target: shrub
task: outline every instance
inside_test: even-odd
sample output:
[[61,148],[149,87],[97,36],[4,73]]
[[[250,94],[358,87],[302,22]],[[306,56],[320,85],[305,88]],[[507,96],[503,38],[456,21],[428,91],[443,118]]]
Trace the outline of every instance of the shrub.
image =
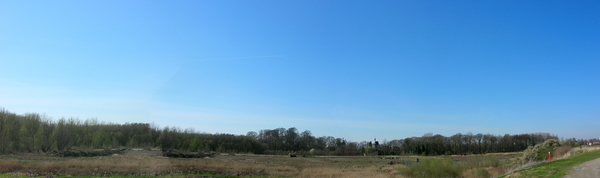
[[537,151],[538,155],[537,153],[537,160],[543,160],[547,159],[548,154],[554,150],[556,148],[550,147],[552,148],[542,148]]
[[559,141],[555,139],[548,139],[543,143],[535,145],[534,147],[530,146],[525,150],[524,149],[523,155],[520,159],[522,163],[526,163],[529,162],[542,160],[546,158],[548,152],[550,152],[560,145]]
[[482,168],[478,168],[476,172],[477,177],[490,177],[490,175],[488,171],[486,169]]
[[489,160],[487,162],[490,164],[487,166],[495,167],[499,167],[500,165],[500,159],[498,157],[494,156],[487,159]]
[[459,165],[454,163],[451,159],[447,158],[441,159],[427,159],[423,160],[420,164],[416,164],[408,167],[402,170],[402,174],[403,174],[409,177],[424,177],[428,178],[435,177],[459,177],[463,170]]

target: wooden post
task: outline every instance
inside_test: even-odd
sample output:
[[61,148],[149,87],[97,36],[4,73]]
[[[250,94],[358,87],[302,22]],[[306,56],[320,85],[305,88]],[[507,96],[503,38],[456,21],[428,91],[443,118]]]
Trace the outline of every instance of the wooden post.
[[548,154],[548,162],[551,162],[551,155],[549,151]]

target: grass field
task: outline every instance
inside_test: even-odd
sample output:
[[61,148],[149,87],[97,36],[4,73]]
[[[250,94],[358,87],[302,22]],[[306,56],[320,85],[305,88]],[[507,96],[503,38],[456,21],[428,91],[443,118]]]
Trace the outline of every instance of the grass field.
[[572,169],[572,167],[580,164],[585,162],[600,158],[600,148],[589,147],[582,149],[575,149],[571,155],[567,158],[554,161],[547,163],[540,164],[529,169],[521,170],[508,175],[502,177],[509,178],[525,177],[530,178],[559,178],[565,176],[568,171]]
[[[506,169],[504,165],[508,163],[510,159],[518,155],[518,153],[459,156],[441,156],[437,157],[413,156],[396,156],[392,157],[374,156],[339,156],[305,157],[291,158],[287,156],[261,155],[219,155],[213,158],[168,158],[160,156],[160,152],[152,151],[129,151],[122,155],[118,155],[98,157],[86,157],[72,158],[58,157],[36,154],[6,155],[0,155],[0,177],[38,177],[68,177],[72,176],[95,177],[142,177],[153,176],[176,177],[416,177],[429,176],[425,172],[430,171],[431,166],[442,169],[452,169],[461,177],[488,177],[502,174]],[[441,168],[438,163],[444,164]],[[416,162],[418,158],[420,162]]]

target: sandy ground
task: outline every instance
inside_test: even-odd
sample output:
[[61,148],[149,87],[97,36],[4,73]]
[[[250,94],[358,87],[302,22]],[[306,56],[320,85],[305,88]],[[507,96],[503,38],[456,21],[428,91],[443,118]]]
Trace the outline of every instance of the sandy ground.
[[598,159],[592,160],[576,166],[571,169],[564,178],[599,178],[600,176],[600,158]]

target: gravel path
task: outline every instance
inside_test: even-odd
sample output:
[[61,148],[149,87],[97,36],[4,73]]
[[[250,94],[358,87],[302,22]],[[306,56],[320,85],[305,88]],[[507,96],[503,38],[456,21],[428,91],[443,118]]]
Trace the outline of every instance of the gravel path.
[[598,159],[592,160],[576,166],[571,169],[564,177],[565,178],[600,178],[600,158]]

